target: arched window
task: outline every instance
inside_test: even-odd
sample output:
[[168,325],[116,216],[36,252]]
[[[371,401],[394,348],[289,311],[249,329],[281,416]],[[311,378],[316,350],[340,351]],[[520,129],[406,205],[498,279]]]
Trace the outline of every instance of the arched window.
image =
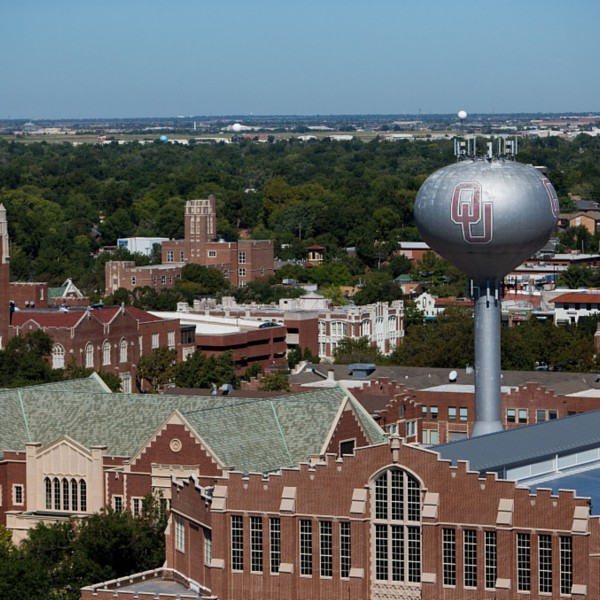
[[71,483],[71,508],[74,512],[78,510],[78,484],[76,480],[72,478]]
[[45,485],[45,506],[47,510],[51,510],[52,508],[52,483],[50,479],[51,478],[46,477],[44,481]]
[[128,358],[128,348],[127,341],[123,339],[120,341],[119,348],[119,359],[120,363],[127,362]]
[[103,365],[110,365],[111,363],[111,345],[110,343],[107,339],[103,344],[102,349]]
[[63,497],[62,504],[62,509],[65,510],[69,510],[69,501],[70,497],[69,488],[69,483],[67,479],[63,479],[62,482]]
[[65,351],[63,346],[59,344],[55,344],[52,349],[52,368],[57,369],[64,368],[65,364]]
[[371,321],[368,319],[363,319],[361,323],[361,336],[365,336],[370,337],[371,335]]
[[87,511],[87,488],[85,480],[81,480],[80,483],[80,509],[83,513]]
[[88,368],[93,368],[94,366],[94,349],[92,344],[88,342],[85,347],[85,367]]
[[373,546],[375,550],[374,577],[376,581],[419,583],[421,578],[421,490],[419,481],[412,475],[399,468],[390,468],[377,476],[373,481],[372,490],[374,499],[373,506]]
[[54,509],[56,510],[60,510],[61,490],[60,486],[60,482],[58,478],[54,478],[53,482],[54,494]]

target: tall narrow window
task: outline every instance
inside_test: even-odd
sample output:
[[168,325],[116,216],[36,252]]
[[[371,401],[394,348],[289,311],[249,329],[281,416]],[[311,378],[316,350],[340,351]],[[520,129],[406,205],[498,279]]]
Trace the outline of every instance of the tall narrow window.
[[231,515],[231,551],[232,569],[238,571],[243,570],[243,521],[242,516],[236,515]]
[[493,589],[496,587],[497,571],[497,535],[495,531],[485,531],[485,587],[488,589]]
[[212,559],[212,530],[205,528],[203,528],[204,540],[204,565],[210,566]]
[[477,587],[477,541],[476,530],[464,530],[463,535],[463,547],[464,569],[464,587]]
[[456,585],[456,533],[454,529],[444,528],[442,533],[443,537],[442,542],[442,555],[443,583],[445,585]]
[[77,511],[78,509],[78,496],[79,498],[78,489],[78,485],[76,480],[72,478],[71,483],[71,507],[73,511]]
[[281,561],[281,529],[280,518],[276,517],[270,518],[270,573],[278,573]]
[[93,368],[94,366],[94,349],[92,344],[91,343],[87,343],[85,347],[85,367],[88,368]]
[[65,364],[65,351],[63,346],[59,344],[55,344],[52,349],[52,368],[57,369],[64,368]]
[[530,535],[525,533],[517,533],[517,591],[530,591],[531,587],[531,550]]
[[180,552],[185,552],[185,526],[183,518],[176,514],[174,518],[175,522],[175,549]]
[[45,506],[47,510],[51,510],[52,508],[52,483],[50,479],[51,478],[46,477],[44,481],[45,483]]
[[79,485],[80,489],[80,509],[83,513],[87,511],[87,488],[85,480],[81,480]]
[[119,348],[119,359],[120,363],[127,362],[128,358],[128,347],[127,342],[124,338],[120,341]]
[[343,578],[348,578],[350,573],[351,565],[351,528],[349,522],[340,522],[340,576]]
[[419,582],[421,567],[421,530],[420,526],[421,506],[421,493],[419,481],[411,475],[400,469],[389,469],[377,477],[374,482],[374,515],[375,579],[382,581],[396,581]]
[[70,491],[69,487],[69,483],[67,479],[63,479],[62,482],[63,498],[62,502],[62,506],[63,510],[69,510]]
[[300,521],[300,575],[312,575],[312,521],[304,519]]
[[60,482],[58,478],[54,478],[53,482],[54,492],[54,509],[56,510],[60,510],[61,504],[60,505],[61,499],[61,491]]
[[573,571],[572,548],[572,538],[567,536],[560,536],[560,589],[561,594],[571,594],[571,591],[573,583]]
[[109,341],[105,341],[103,344],[102,349],[102,354],[103,358],[102,363],[104,365],[110,365],[111,363],[111,345]]
[[550,535],[542,534],[538,538],[538,557],[539,579],[539,589],[540,593],[552,593],[552,539]]
[[263,572],[263,531],[262,518],[253,516],[250,519],[251,555],[251,572]]
[[319,523],[320,529],[320,573],[321,577],[331,577],[333,573],[333,558],[332,554],[333,550],[332,527],[332,521],[322,521]]

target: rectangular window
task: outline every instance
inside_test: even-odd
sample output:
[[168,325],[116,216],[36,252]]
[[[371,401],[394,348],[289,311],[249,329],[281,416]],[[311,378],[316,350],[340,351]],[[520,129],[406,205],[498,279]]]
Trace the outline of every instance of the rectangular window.
[[488,589],[493,589],[496,587],[497,571],[497,535],[495,531],[485,531],[485,587]]
[[251,554],[251,571],[259,573],[263,571],[263,531],[262,518],[253,516],[250,519]]
[[180,251],[180,262],[185,262],[185,256],[184,251]]
[[155,349],[159,347],[159,334],[157,333],[153,333],[152,336],[151,341],[151,345],[152,349]]
[[121,496],[113,496],[113,503],[115,512],[122,512],[123,508],[123,497]]
[[136,286],[136,278],[137,277],[133,276],[131,278],[131,284],[132,286]]
[[431,406],[430,409],[430,418],[433,419],[437,419],[438,417],[438,407],[436,406]]
[[208,250],[208,257],[211,258],[216,258],[217,254],[218,253],[214,250]]
[[211,529],[203,528],[204,542],[204,563],[206,566],[210,566],[212,559],[212,534]]
[[348,578],[350,573],[351,565],[351,524],[348,522],[340,522],[340,576],[343,578]]
[[537,422],[541,422],[546,420],[546,411],[541,409],[537,409],[539,410],[536,410],[536,420]]
[[172,250],[168,250],[166,254],[166,262],[169,263],[173,263],[174,261],[174,253]]
[[515,423],[516,421],[516,410],[512,408],[508,408],[506,411],[506,422],[509,423]]
[[142,498],[137,497],[139,498],[132,498],[132,513],[134,516],[138,516],[141,514],[142,510]]
[[464,587],[477,587],[477,541],[476,530],[464,530],[463,535],[464,568]]
[[175,349],[175,332],[170,330],[167,334],[167,339],[168,337],[167,344],[169,349]]
[[467,407],[461,407],[460,410],[460,421],[466,422],[467,420],[468,422],[468,411]]
[[312,575],[312,521],[303,519],[300,522],[300,575]]
[[166,275],[162,275],[161,278],[161,284],[164,285],[166,284],[167,278],[166,280]]
[[452,421],[456,420],[457,416],[457,408],[455,407],[448,407],[448,420]]
[[549,420],[553,420],[558,418],[558,411],[556,410],[549,410],[548,413],[548,418]]
[[423,407],[422,405],[422,418],[426,419],[428,416],[428,407],[424,405]]
[[406,529],[408,530],[408,581],[414,583],[419,583],[421,580],[421,528],[419,527],[410,526]]
[[375,560],[376,580],[384,580],[384,581],[388,579],[388,529],[387,525],[379,524],[375,524]]
[[183,518],[179,515],[175,515],[175,547],[177,551],[181,552],[185,552],[185,527]]
[[443,537],[442,552],[443,584],[452,586],[456,585],[456,534],[454,529],[444,528],[442,533]]
[[243,558],[243,521],[242,516],[236,515],[231,515],[231,551],[232,569],[236,571],[242,571],[244,567]]
[[239,264],[246,264],[246,252],[242,251],[240,251],[239,254]]
[[24,505],[24,486],[20,484],[14,484],[13,487],[13,503],[16,505]]
[[561,594],[571,594],[571,591],[573,583],[573,572],[572,549],[572,538],[567,536],[560,536],[560,590]]
[[276,517],[270,518],[270,573],[278,573],[281,562],[281,529],[280,518]]
[[319,523],[320,527],[320,573],[321,577],[332,577],[333,557],[333,544],[332,525],[331,521],[322,521]]
[[544,534],[540,534],[538,538],[539,593],[552,593],[552,539],[550,535]]
[[523,424],[527,423],[528,421],[528,413],[527,409],[519,409],[518,412],[518,423]]
[[244,268],[240,268],[238,272],[239,277],[245,277],[246,275],[246,269]]
[[517,590],[521,592],[524,591],[530,591],[531,587],[531,550],[530,535],[523,533],[517,533]]
[[403,581],[404,579],[405,560],[404,545],[404,526],[391,525],[391,559],[392,581]]

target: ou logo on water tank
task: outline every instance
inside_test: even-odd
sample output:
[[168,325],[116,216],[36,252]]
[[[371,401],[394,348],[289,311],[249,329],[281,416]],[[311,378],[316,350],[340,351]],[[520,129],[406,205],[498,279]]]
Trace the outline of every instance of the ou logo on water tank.
[[493,203],[489,201],[483,201],[481,186],[478,182],[461,182],[455,186],[451,203],[451,218],[454,223],[461,226],[464,241],[471,244],[482,244],[489,243],[493,236]]

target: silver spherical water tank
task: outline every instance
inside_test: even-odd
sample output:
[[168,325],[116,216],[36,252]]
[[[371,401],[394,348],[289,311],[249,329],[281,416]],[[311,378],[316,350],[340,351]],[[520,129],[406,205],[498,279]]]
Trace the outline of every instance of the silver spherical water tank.
[[467,274],[472,280],[475,309],[475,379],[476,415],[473,436],[501,430],[500,377],[500,312],[499,285],[503,277],[542,247],[555,228],[559,213],[558,197],[551,183],[541,172],[530,166],[507,160],[474,159],[456,163],[434,172],[423,184],[417,196],[414,209],[416,224],[423,239],[430,247]]

